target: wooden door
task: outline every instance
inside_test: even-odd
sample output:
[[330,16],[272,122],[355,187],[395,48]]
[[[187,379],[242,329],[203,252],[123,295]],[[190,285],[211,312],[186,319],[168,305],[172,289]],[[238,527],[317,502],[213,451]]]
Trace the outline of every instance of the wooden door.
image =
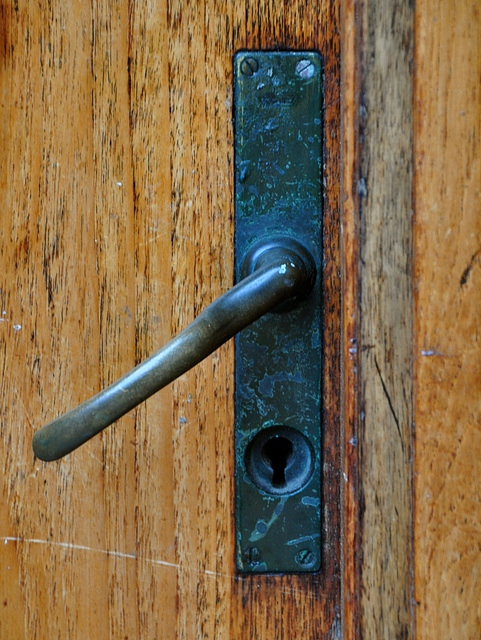
[[[302,638],[480,638],[481,632],[480,454],[479,279],[481,236],[480,194],[481,18],[476,0],[407,3],[403,0],[215,1],[21,2],[1,2],[0,239],[0,414],[0,638],[277,639]],[[30,440],[39,426],[95,393],[166,342],[233,282],[233,173],[232,54],[241,49],[319,49],[325,61],[324,397],[323,566],[319,575],[246,577],[234,568],[233,346],[231,342],[124,418],[117,425],[61,461],[43,464],[34,458]]]
[[[1,156],[2,242],[1,326],[3,363],[2,408],[1,579],[0,638],[235,638],[316,636],[334,634],[340,619],[339,418],[340,285],[339,280],[340,106],[339,3],[215,2],[73,2],[2,4],[2,152]],[[327,511],[324,520],[323,572],[312,576],[237,576],[234,561],[233,344],[228,344],[86,446],[58,463],[45,464],[33,458],[31,436],[42,424],[84,400],[134,366],[180,331],[210,302],[233,285],[233,55],[237,50],[276,47],[320,50],[326,65],[325,215],[326,221],[326,346],[333,354],[326,362],[324,411],[326,423],[325,487]]]

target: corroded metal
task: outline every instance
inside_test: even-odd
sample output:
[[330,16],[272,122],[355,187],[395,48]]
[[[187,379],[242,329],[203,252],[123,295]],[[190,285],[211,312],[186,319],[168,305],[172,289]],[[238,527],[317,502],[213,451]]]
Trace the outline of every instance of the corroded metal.
[[203,311],[189,326],[155,354],[111,385],[92,398],[41,428],[33,437],[34,455],[45,461],[55,460],[69,453],[201,361],[230,338],[277,305],[306,293],[316,279],[315,268],[308,252],[300,245],[290,242],[286,244],[267,241],[264,251],[260,251],[253,265],[249,262],[252,272]]
[[[238,570],[251,573],[317,571],[321,568],[321,460],[322,442],[321,415],[321,376],[322,356],[321,333],[321,269],[309,295],[265,316],[236,337],[235,431],[236,435],[236,554]],[[322,125],[323,117],[322,68],[320,55],[310,52],[250,52],[235,55],[235,142],[236,234],[237,278],[243,278],[246,264],[242,257],[261,251],[266,238],[282,237],[300,241],[314,257],[316,264],[322,265]]]

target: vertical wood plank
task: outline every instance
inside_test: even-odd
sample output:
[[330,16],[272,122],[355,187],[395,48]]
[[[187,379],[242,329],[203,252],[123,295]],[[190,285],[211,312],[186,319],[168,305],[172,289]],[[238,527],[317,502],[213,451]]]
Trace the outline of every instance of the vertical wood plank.
[[[2,455],[4,483],[2,487],[2,525],[6,528],[2,545],[7,557],[1,561],[3,603],[1,629],[5,637],[40,637],[48,632],[52,637],[74,628],[82,636],[108,633],[104,618],[92,625],[92,617],[84,616],[78,605],[89,594],[99,608],[107,607],[107,598],[100,577],[107,564],[102,554],[95,561],[90,549],[102,545],[104,517],[101,504],[93,522],[91,505],[76,498],[75,485],[87,491],[101,481],[101,462],[90,466],[86,454],[72,464],[63,463],[47,469],[34,460],[30,450],[32,431],[42,423],[99,388],[99,325],[96,310],[98,292],[94,230],[94,178],[91,93],[90,9],[79,2],[66,7],[58,3],[35,6],[16,2],[12,6],[2,5],[3,16],[1,81],[2,87],[2,190],[1,244],[2,266],[2,345],[4,372],[2,379]],[[21,599],[24,616],[11,618],[10,604]],[[84,521],[91,522],[79,547],[76,528]],[[78,84],[65,82],[66,77],[76,78]],[[77,572],[78,563],[84,563],[85,571]],[[47,593],[52,606],[44,606]],[[89,281],[90,287],[77,286]]]
[[347,639],[358,638],[360,633],[359,619],[360,569],[359,519],[359,400],[357,391],[359,382],[358,347],[359,339],[359,207],[360,150],[359,127],[360,95],[360,34],[356,0],[349,0],[341,4],[341,24],[342,68],[341,82],[342,118],[341,125],[342,245],[342,390],[342,414],[343,436],[341,441],[343,470],[342,495],[343,583],[342,606],[343,635]]
[[365,46],[360,60],[363,67],[361,129],[363,140],[361,151],[360,204],[360,333],[359,347],[360,385],[360,445],[362,562],[361,567],[361,623],[365,637],[388,638],[407,638],[412,637],[412,374],[412,117],[413,82],[412,74],[413,10],[409,4],[394,1],[380,7],[377,3],[366,3],[362,23]]
[[412,542],[412,352],[412,189],[413,17],[413,4],[393,1],[388,3],[366,2],[362,19],[362,31],[365,44],[361,59],[363,69],[361,126],[360,229],[360,338],[359,343],[360,389],[360,445],[362,562],[361,567],[361,619],[364,636],[379,638],[409,638],[413,635]]
[[[134,263],[133,170],[131,153],[125,152],[131,148],[129,113],[129,17],[127,3],[119,2],[94,4],[92,14],[92,67],[94,82],[92,99],[96,202],[96,234],[95,243],[97,247],[99,294],[100,367],[101,387],[107,386],[135,364],[135,290]],[[105,545],[107,549],[122,550],[122,555],[109,555],[107,584],[109,632],[111,637],[138,636],[140,632],[139,621],[128,594],[136,589],[136,568],[127,555],[136,553],[134,461],[135,411],[118,422],[115,429],[109,429],[102,436],[101,458],[104,470]]]
[[[169,94],[169,53],[165,43],[168,37],[167,7],[164,1],[154,2],[150,0],[130,3],[129,10],[128,90],[132,167],[133,214],[135,226],[134,269],[136,278],[135,341],[136,348],[135,361],[142,361],[171,338],[172,278],[171,234],[172,230],[171,199]],[[139,559],[136,565],[136,603],[141,637],[174,639],[176,634],[171,615],[176,606],[175,582],[177,573],[174,524],[172,418],[172,391],[166,388],[136,409],[135,462],[135,556]]]
[[481,312],[480,272],[481,264],[481,18],[479,2],[463,0],[458,2],[416,3],[416,67],[415,120],[416,160],[415,307],[416,453],[415,572],[417,609],[416,628],[418,638],[477,638],[481,636],[481,503],[479,489],[481,481],[481,382],[479,317]]
[[344,531],[354,550],[348,548],[345,557],[345,637],[388,638],[413,638],[412,461],[412,193],[413,5],[405,2],[369,2],[345,3],[343,26],[345,36],[344,109],[344,272],[347,280],[344,291],[345,425],[345,514]]

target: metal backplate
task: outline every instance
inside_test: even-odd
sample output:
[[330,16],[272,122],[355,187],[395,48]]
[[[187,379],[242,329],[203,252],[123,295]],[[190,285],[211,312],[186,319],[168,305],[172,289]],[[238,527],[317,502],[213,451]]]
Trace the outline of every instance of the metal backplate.
[[235,224],[236,278],[241,280],[245,257],[260,240],[275,236],[286,236],[303,244],[314,257],[318,270],[316,284],[312,292],[295,307],[268,314],[236,337],[236,377],[235,406],[237,567],[240,571],[252,573],[318,571],[321,566],[321,469],[322,462],[321,387],[322,346],[321,342],[322,230],[322,182],[323,82],[321,57],[315,52],[250,52],[239,52],[235,57]]

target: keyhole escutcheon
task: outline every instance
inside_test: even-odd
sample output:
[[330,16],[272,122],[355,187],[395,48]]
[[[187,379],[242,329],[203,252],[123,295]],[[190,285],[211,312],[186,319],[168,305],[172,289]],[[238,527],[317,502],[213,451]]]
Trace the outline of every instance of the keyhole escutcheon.
[[285,495],[295,493],[307,485],[313,474],[315,459],[312,446],[307,437],[298,429],[285,425],[278,425],[261,429],[250,441],[245,452],[245,466],[249,479],[261,490],[272,495]]

